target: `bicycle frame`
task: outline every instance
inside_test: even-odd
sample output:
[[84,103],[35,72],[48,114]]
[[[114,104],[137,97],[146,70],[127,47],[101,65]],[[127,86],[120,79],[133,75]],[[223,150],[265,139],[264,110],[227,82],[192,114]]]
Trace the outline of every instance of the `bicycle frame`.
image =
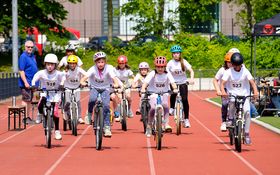
[[125,87],[121,88],[117,88],[122,90],[120,91],[122,92],[115,91],[120,94],[121,94],[120,112],[120,121],[122,126],[122,130],[127,131],[127,122],[126,118],[127,120],[128,108],[128,101],[126,97],[125,90],[130,89],[130,87]]
[[148,95],[150,95],[146,92],[144,95],[144,96],[141,100],[141,116],[143,124],[144,130],[144,134],[145,134],[148,121],[148,114],[151,107],[150,106]]
[[78,104],[76,100],[75,93],[78,88],[73,89],[67,88],[66,89],[66,90],[70,90],[71,91],[70,94],[70,110],[71,122],[72,134],[76,136],[77,136],[77,131],[78,119],[79,111]]

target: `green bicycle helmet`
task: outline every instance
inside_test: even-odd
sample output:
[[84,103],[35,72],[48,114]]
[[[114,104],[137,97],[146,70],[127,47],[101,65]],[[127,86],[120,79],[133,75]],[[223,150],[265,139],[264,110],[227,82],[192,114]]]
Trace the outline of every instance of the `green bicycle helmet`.
[[175,45],[171,47],[170,52],[175,53],[176,52],[180,52],[181,54],[182,50],[181,46],[177,45]]

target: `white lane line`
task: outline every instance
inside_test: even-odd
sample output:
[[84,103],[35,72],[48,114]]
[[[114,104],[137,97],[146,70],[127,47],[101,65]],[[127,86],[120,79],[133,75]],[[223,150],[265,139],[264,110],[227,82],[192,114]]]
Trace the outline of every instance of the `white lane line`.
[[31,128],[35,126],[36,125],[33,125],[17,133],[12,135],[1,141],[0,140],[0,144],[1,144],[15,137],[16,136],[21,134],[25,132]]
[[156,175],[154,164],[152,152],[151,147],[150,138],[147,138],[147,142],[148,154],[149,162],[150,170],[150,174],[152,175]]
[[66,156],[73,148],[79,141],[84,135],[91,126],[90,124],[75,141],[76,142],[73,142],[71,146],[65,151],[53,165],[49,168],[45,174],[46,175],[47,175],[51,174],[54,170],[61,162]]
[[[243,157],[239,154],[237,153],[233,150],[221,139],[213,132],[206,126],[197,118],[191,113],[190,114],[192,117],[194,119],[206,130],[221,143],[229,150],[238,158],[247,166],[253,171],[257,174],[260,175],[264,174],[261,172],[249,162]],[[194,93],[191,94],[193,94],[199,98],[200,99],[204,100],[203,98],[198,95]]]

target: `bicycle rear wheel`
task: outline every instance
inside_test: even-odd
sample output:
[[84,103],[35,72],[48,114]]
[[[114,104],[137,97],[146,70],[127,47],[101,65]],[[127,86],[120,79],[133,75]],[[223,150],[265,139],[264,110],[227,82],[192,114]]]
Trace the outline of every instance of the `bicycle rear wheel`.
[[46,133],[46,144],[47,148],[51,148],[51,139],[52,123],[52,118],[49,110],[47,111],[46,122],[46,129],[45,127]]
[[234,143],[234,128],[231,127],[229,128],[228,129],[230,141],[230,145],[233,145]]
[[182,116],[181,112],[181,108],[179,103],[176,103],[175,110],[175,116],[174,116],[176,123],[176,135],[180,135],[181,133],[181,114]]
[[160,109],[156,109],[159,111],[157,111],[156,120],[156,136],[155,134],[156,138],[156,146],[157,150],[161,150],[162,142],[162,111]]
[[242,136],[242,121],[238,121],[236,127],[235,143],[235,149],[239,152],[241,152]]
[[103,116],[103,109],[102,107],[98,107],[95,117],[95,124],[93,126],[97,125],[96,126],[95,131],[96,147],[96,150],[100,150],[102,146],[103,132],[104,117]]
[[127,105],[125,101],[123,101],[122,110],[121,108],[122,112],[122,118],[121,122],[122,128],[123,131],[127,131]]
[[78,124],[77,119],[77,108],[75,104],[73,103],[72,102],[71,109],[71,120],[72,130],[72,134],[75,136],[77,136],[77,122]]

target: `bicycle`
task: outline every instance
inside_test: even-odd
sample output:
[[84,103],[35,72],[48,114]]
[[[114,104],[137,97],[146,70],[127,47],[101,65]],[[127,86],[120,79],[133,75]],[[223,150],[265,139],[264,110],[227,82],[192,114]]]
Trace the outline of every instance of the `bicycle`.
[[77,88],[72,89],[70,88],[66,88],[64,89],[72,91],[70,93],[70,120],[72,132],[72,135],[77,136],[77,131],[78,119],[79,111],[78,104],[76,100],[75,93],[77,89],[79,89],[79,87]]
[[243,109],[244,104],[246,100],[248,97],[252,97],[251,95],[247,96],[241,96],[229,95],[230,98],[234,98],[234,101],[236,110],[235,115],[233,119],[232,124],[231,126],[228,126],[230,140],[230,144],[233,145],[234,142],[235,146],[235,149],[239,152],[241,152],[242,143],[244,143],[245,135],[244,127],[245,125],[245,120],[244,116],[245,116]]
[[55,89],[48,90],[43,88],[44,89],[40,89],[36,90],[44,93],[45,95],[46,93],[46,100],[44,104],[43,102],[43,114],[44,118],[43,120],[43,124],[46,140],[46,146],[47,148],[51,148],[51,139],[52,131],[54,126],[53,115],[54,117],[54,112],[55,102],[51,102],[50,99],[49,93],[52,92],[56,93],[61,90]]
[[170,93],[170,91],[166,92],[148,92],[148,94],[157,94],[157,96],[155,110],[154,118],[152,124],[152,132],[156,141],[156,148],[157,150],[161,150],[162,146],[162,139],[163,133],[162,126],[162,122],[164,115],[164,110],[162,104],[161,96],[166,93]]
[[102,98],[101,97],[101,93],[106,89],[95,89],[98,91],[97,100],[94,109],[94,120],[93,129],[95,134],[96,146],[96,150],[100,150],[102,146],[103,131],[104,123],[103,106]]
[[[177,84],[178,93],[177,94],[175,102],[174,118],[176,125],[176,135],[180,135],[181,133],[182,123],[184,120],[183,114],[184,114],[182,99],[181,95],[180,94],[180,85],[183,85],[181,84]],[[189,82],[186,82],[186,85],[189,85]]]
[[[115,92],[122,94],[121,95],[120,112],[120,120],[121,126],[123,131],[127,131],[127,125],[128,109],[129,111],[128,106],[128,101],[125,94],[125,90],[132,88],[129,86],[127,87],[125,86],[121,88],[117,88],[116,87]],[[120,93],[118,90],[119,89],[122,91]]]

